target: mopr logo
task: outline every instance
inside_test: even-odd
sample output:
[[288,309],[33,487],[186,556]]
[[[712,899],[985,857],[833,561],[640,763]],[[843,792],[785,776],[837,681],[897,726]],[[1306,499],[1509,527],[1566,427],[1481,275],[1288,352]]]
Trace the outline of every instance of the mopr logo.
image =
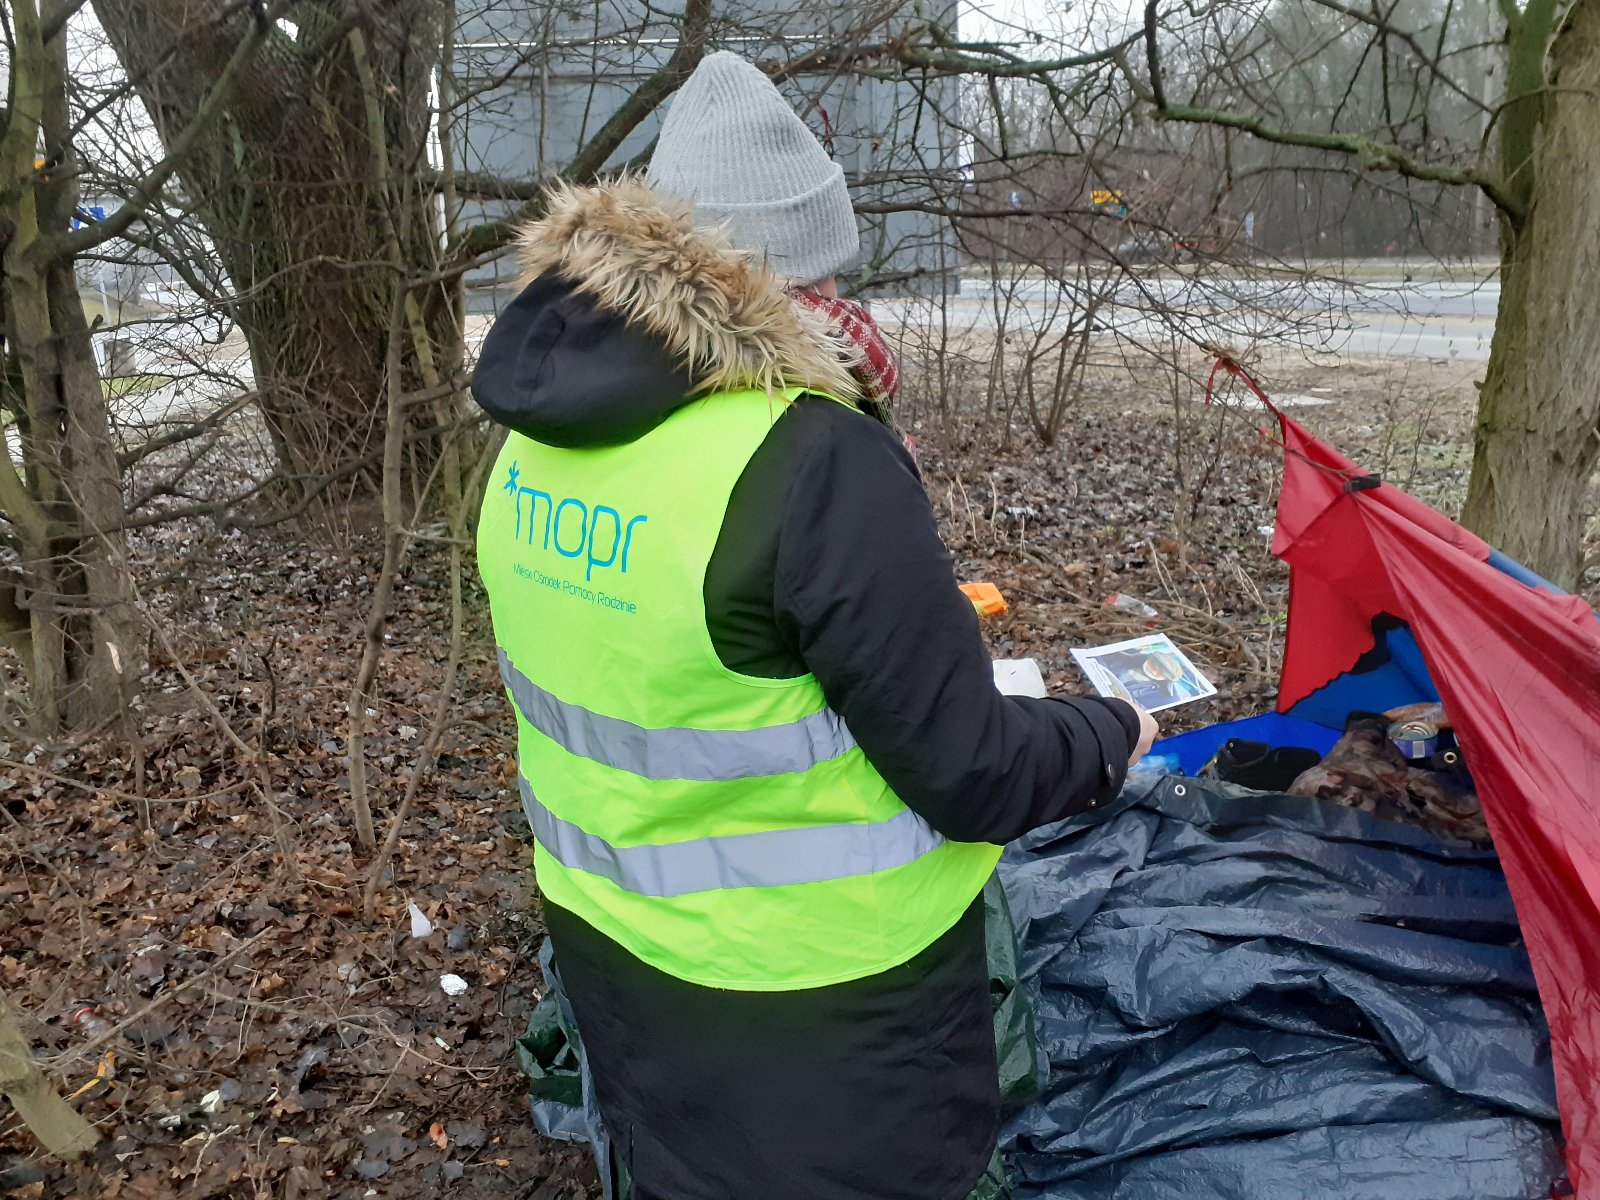
[[[518,465],[513,462],[502,490],[513,497],[516,508],[515,537],[529,545],[540,544],[546,550],[553,548],[561,557],[586,559],[585,579],[591,581],[594,569],[616,567],[625,575],[628,568],[628,557],[635,528],[649,519],[643,514],[625,520],[616,508],[602,504],[590,505],[579,499],[570,497],[557,500],[548,492],[522,485]],[[540,501],[543,505],[542,522],[540,518]],[[524,497],[527,501],[524,521]]]

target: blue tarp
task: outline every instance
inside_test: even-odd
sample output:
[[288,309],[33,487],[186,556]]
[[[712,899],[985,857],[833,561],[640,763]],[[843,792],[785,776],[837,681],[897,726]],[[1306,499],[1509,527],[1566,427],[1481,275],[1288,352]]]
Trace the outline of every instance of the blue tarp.
[[1018,1200],[1524,1200],[1547,1196],[1562,1171],[1548,1033],[1513,907],[1493,852],[1454,846],[1419,830],[1317,801],[1249,792],[1209,781],[1168,778],[1127,790],[1107,814],[1043,829],[1009,849],[1000,870],[1018,928],[1022,985],[1031,1000],[1049,1072],[1043,1095],[1008,1124],[1007,1139]]
[[1341,734],[1339,729],[1293,716],[1270,712],[1226,723],[1209,726],[1160,739],[1153,747],[1151,756],[1169,756],[1176,759],[1180,770],[1172,772],[1195,776],[1225,742],[1235,738],[1263,742],[1273,746],[1296,746],[1308,748],[1325,755],[1337,742]]
[[[1110,810],[1043,829],[1008,848],[998,870],[1017,930],[1016,980],[1034,1015],[1042,1092],[1007,1123],[1004,1145],[1017,1200],[1541,1200],[1563,1174],[1548,1029],[1496,854],[1443,841],[1423,830],[1324,802],[1173,776],[1130,784]],[[591,1141],[605,1164],[604,1137],[569,1019],[558,1021],[559,984],[544,958],[551,994],[521,1045],[538,1125],[553,1136]],[[1025,1053],[1014,1030],[996,1030],[1012,1058]]]

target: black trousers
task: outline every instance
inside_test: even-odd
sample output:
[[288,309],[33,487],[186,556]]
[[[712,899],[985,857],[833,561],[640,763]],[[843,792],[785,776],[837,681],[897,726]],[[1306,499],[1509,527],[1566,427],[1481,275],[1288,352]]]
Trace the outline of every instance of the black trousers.
[[652,968],[572,914],[547,903],[546,917],[557,962],[592,1074],[600,1112],[636,1200],[962,1200],[992,1166],[999,1124],[999,1095],[981,899],[932,945],[906,963],[865,980],[794,992],[736,992],[693,985]]

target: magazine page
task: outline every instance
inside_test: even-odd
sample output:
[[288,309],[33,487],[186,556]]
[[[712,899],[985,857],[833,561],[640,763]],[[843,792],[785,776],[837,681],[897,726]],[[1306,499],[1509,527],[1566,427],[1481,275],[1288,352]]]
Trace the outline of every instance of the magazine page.
[[1133,702],[1152,712],[1217,694],[1215,686],[1165,634],[1152,634],[1106,646],[1072,650],[1073,656],[1100,694]]

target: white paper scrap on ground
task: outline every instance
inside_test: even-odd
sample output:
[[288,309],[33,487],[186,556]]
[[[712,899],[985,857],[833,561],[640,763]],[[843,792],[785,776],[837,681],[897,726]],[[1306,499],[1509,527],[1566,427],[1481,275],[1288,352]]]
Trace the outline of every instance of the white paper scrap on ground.
[[434,931],[433,924],[414,902],[408,902],[408,907],[411,923],[411,937],[415,939],[425,938]]
[[469,985],[465,979],[457,975],[448,973],[440,976],[440,986],[447,995],[453,997],[461,995],[468,989]]
[[1045,698],[1048,694],[1039,664],[1032,658],[994,660],[992,664],[994,680],[997,688],[1002,694],[1041,698]]

